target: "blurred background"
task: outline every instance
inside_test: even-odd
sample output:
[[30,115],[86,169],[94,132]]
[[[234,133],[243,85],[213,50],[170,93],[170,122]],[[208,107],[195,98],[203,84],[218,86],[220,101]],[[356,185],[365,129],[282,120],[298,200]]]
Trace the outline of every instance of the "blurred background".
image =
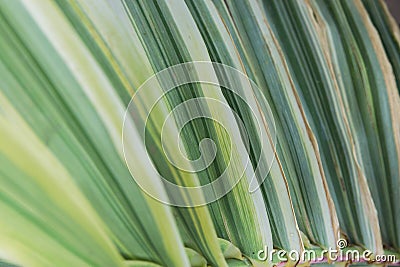
[[386,0],[386,2],[390,12],[391,12],[394,17],[399,25],[400,25],[400,0]]

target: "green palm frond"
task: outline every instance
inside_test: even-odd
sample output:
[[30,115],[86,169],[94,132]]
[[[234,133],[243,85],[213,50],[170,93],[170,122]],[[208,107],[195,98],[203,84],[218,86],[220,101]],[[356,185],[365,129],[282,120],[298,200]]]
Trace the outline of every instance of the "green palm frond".
[[[400,31],[382,0],[204,0],[1,0],[0,8],[0,266],[221,266],[324,265],[330,262],[326,254],[303,262],[283,262],[275,256],[266,260],[260,259],[260,252],[266,248],[322,253],[324,249],[341,247],[338,242],[346,240],[352,249],[372,251],[372,258],[383,254],[400,256],[400,96]],[[346,265],[346,259],[341,258],[334,265]]]

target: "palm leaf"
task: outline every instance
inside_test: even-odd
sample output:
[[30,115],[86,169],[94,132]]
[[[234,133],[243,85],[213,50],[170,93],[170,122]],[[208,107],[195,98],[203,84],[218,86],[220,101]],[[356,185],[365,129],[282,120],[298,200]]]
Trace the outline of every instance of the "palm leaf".
[[[400,165],[399,30],[382,0],[320,0],[228,0],[185,1],[107,0],[16,0],[0,2],[0,191],[0,266],[258,266],[285,265],[276,256],[263,261],[258,258],[260,250],[273,248],[321,253],[326,248],[336,248],[339,237],[348,239],[355,250],[369,249],[376,254],[391,254],[400,249],[399,205]],[[326,254],[322,259],[285,263],[289,265],[324,265],[330,262]]]

